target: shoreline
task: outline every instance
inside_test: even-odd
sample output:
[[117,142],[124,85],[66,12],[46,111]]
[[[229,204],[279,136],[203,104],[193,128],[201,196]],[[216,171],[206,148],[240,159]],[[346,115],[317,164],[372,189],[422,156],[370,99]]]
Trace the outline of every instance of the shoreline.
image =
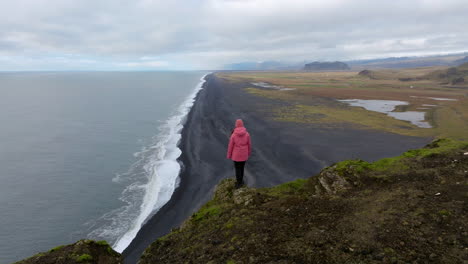
[[[141,207],[141,212],[132,224],[133,227],[124,234],[114,243],[113,248],[118,252],[122,252],[131,242],[136,236],[139,231],[144,224],[146,219],[151,216],[154,208],[160,208],[169,201],[179,182],[179,175],[182,167],[179,161],[179,156],[182,152],[177,142],[182,136],[182,131],[186,119],[196,99],[197,95],[202,88],[205,81],[205,77],[210,74],[208,73],[200,78],[199,82],[191,93],[187,97],[177,108],[174,114],[167,119],[165,125],[167,128],[167,134],[159,140],[162,144],[155,145],[164,150],[155,158],[164,162],[165,170],[162,164],[158,166],[152,165],[152,176],[146,186],[152,186],[151,190],[146,188]],[[166,179],[165,184],[157,184],[158,177]],[[157,193],[158,199],[152,199],[153,193]],[[166,168],[171,166],[172,170]]]
[[206,82],[196,96],[181,133],[182,138],[178,147],[183,151],[178,160],[183,165],[179,176],[180,182],[168,202],[144,224],[128,247],[122,252],[125,263],[136,263],[144,250],[159,237],[169,233],[171,229],[179,226],[200,207],[209,200],[215,187],[221,179],[235,176],[231,161],[226,159],[226,148],[230,132],[237,118],[242,118],[252,138],[253,153],[246,165],[245,181],[249,187],[268,187],[300,178],[305,178],[315,175],[324,167],[341,160],[356,158],[371,161],[399,154],[407,149],[421,147],[431,139],[404,136],[377,131],[358,130],[346,127],[330,129],[291,123],[274,121],[264,112],[260,111],[260,107],[266,105],[274,107],[282,103],[270,99],[258,97],[247,93],[243,90],[246,84],[227,82],[212,73],[205,77]]

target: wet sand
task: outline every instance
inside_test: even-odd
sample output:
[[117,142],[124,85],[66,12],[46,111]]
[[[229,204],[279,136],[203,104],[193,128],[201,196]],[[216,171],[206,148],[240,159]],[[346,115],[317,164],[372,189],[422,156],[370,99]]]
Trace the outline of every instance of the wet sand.
[[248,94],[242,89],[249,84],[228,82],[211,74],[206,77],[204,88],[200,91],[190,112],[182,132],[181,148],[182,152],[180,159],[183,165],[179,186],[175,191],[170,201],[145,224],[130,245],[123,253],[126,263],[136,263],[144,250],[157,238],[168,233],[193,214],[202,205],[209,200],[217,183],[222,179],[235,176],[232,161],[226,159],[226,154],[228,139],[237,118],[242,118],[252,138],[252,155],[246,165],[245,174],[246,184],[251,187],[268,187],[300,178],[305,178],[315,175],[324,167],[341,160],[356,158],[371,161],[400,154],[409,149],[422,147],[431,139],[404,136],[378,131],[358,130],[343,126],[335,128],[325,128],[311,124],[302,124],[274,121],[269,114],[261,109],[274,107],[285,102],[277,101]]

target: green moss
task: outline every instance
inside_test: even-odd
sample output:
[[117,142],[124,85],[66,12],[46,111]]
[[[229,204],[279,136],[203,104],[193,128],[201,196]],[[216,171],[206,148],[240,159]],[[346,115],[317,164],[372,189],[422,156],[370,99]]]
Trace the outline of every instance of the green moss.
[[286,194],[291,194],[298,193],[303,190],[304,185],[307,181],[307,179],[298,179],[293,181],[282,184],[279,185],[274,187],[261,189],[263,191],[271,195],[275,195],[276,196]]
[[402,171],[408,169],[408,166],[404,163],[403,159],[406,157],[404,155],[390,158],[385,158],[377,161],[373,163],[369,164],[368,168],[375,171],[385,171],[383,170]]
[[206,206],[202,207],[199,211],[192,216],[192,219],[195,221],[200,221],[208,217],[212,216],[216,216],[220,214],[221,212],[221,207],[218,205],[209,205],[211,206]]
[[66,246],[62,245],[61,245],[56,247],[55,247],[50,250],[49,252],[53,252],[61,249]]
[[114,255],[115,253],[111,247],[110,246],[106,248],[108,249],[106,249],[109,254]]
[[365,171],[365,170],[369,169],[370,164],[368,162],[361,160],[345,160],[347,161],[343,161],[336,164],[336,171],[341,175],[343,175],[350,170],[360,173]]
[[388,170],[395,171],[403,171],[409,168],[406,162],[409,159],[417,159],[445,153],[458,149],[468,148],[468,143],[463,141],[458,141],[450,139],[440,139],[435,141],[423,148],[414,150],[410,150],[397,157],[385,158],[371,163],[361,160],[348,160],[340,162],[335,165],[338,173],[343,176],[350,173],[354,174],[355,173],[359,174],[368,171],[377,171],[379,172]]
[[396,252],[395,251],[393,248],[387,247],[385,248],[384,249],[384,253],[387,255],[392,255]]
[[85,262],[92,261],[93,259],[93,257],[91,255],[87,254],[83,254],[81,255],[77,257],[76,256],[76,261],[79,262]]
[[237,263],[233,260],[229,260],[225,263],[228,264],[234,264]]
[[97,241],[96,244],[104,246],[108,246],[110,245],[106,242],[108,241],[102,240],[101,241]]
[[444,210],[441,210],[437,213],[440,215],[445,216],[449,216],[450,214],[451,213],[447,210],[443,209]]
[[235,223],[229,222],[225,224],[225,227],[229,229],[233,228],[234,224]]

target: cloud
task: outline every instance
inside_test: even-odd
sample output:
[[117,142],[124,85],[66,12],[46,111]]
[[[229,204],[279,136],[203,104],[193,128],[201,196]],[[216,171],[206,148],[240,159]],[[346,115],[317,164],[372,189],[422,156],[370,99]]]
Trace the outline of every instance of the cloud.
[[[283,0],[185,0],[163,1],[141,0],[132,1],[114,0],[93,1],[89,0],[16,0],[0,2],[0,56],[18,61],[14,65],[3,60],[0,69],[11,68],[54,67],[81,68],[136,68],[140,67],[161,68],[214,69],[226,63],[242,61],[283,60],[313,60],[346,59],[392,56],[396,54],[427,54],[466,50],[468,46],[468,33],[465,28],[468,23],[468,2],[464,0],[400,0],[386,1],[364,0]],[[84,60],[91,60],[96,62],[87,63],[74,60],[61,63],[51,57],[66,57],[77,56]]]
[[117,63],[118,66],[131,67],[146,68],[148,67],[153,68],[164,67],[169,65],[169,63],[164,61],[146,61],[142,62],[133,62]]

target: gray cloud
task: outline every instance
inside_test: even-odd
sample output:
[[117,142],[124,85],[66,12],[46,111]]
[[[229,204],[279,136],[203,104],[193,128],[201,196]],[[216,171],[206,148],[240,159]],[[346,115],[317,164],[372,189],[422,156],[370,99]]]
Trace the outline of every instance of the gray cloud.
[[[403,55],[417,55],[468,50],[468,35],[466,28],[468,21],[468,2],[464,0],[400,0],[386,1],[364,0],[329,0],[325,1],[303,0],[276,1],[256,0],[155,1],[147,0],[134,1],[112,0],[93,1],[89,0],[18,0],[0,2],[0,60],[6,65],[10,58],[21,58],[15,65],[21,64],[21,59],[31,67],[50,62],[51,57],[64,56],[73,63],[73,56],[79,56],[84,64],[77,60],[77,67],[90,67],[90,63],[83,62],[97,60],[93,67],[128,66],[191,68],[215,68],[227,63],[248,60],[316,60],[364,58]],[[147,62],[138,61],[143,56],[157,56],[158,60]],[[56,66],[61,62],[54,61]]]

